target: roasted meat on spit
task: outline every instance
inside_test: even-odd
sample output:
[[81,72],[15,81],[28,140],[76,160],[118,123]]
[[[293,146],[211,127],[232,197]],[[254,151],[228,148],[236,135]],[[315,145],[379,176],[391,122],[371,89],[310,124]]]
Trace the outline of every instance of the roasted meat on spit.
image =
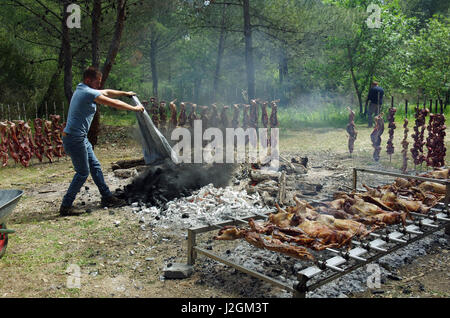
[[233,112],[232,127],[234,128],[238,128],[240,127],[239,123],[240,111],[240,105],[238,104],[234,104],[233,107]]
[[401,144],[402,144],[402,160],[403,158],[402,165],[402,172],[405,173],[407,172],[408,158],[408,148],[409,144],[408,139],[408,131],[409,133],[408,124],[408,120],[405,118],[403,126],[404,130],[404,137]]
[[194,126],[194,121],[198,119],[198,117],[196,113],[197,104],[194,104],[190,103],[191,105],[191,110],[188,116],[188,120],[191,128],[195,127]]
[[261,105],[261,113],[262,111],[261,120],[262,124],[264,128],[268,128],[269,118],[268,119],[267,106],[268,104],[265,100]]
[[445,161],[446,149],[444,141],[446,135],[446,131],[445,118],[443,114],[430,114],[430,121],[427,129],[429,133],[426,144],[428,152],[426,160],[428,166],[437,167],[441,167],[445,165]]
[[225,129],[228,128],[229,128],[229,122],[227,112],[229,108],[229,106],[227,105],[225,105],[222,110],[220,116],[221,127]]
[[354,143],[357,137],[357,133],[355,129],[355,124],[354,122],[355,114],[349,107],[348,109],[350,113],[349,116],[349,123],[346,128],[346,130],[349,136],[348,147],[350,154],[352,154],[354,149]]
[[275,128],[278,127],[279,124],[277,114],[277,109],[278,107],[277,102],[279,102],[279,100],[275,101],[272,101],[271,104],[272,112],[271,110],[270,123],[271,128]]
[[372,144],[374,148],[373,158],[375,161],[379,161],[380,157],[381,147],[381,135],[383,134],[384,130],[384,124],[383,115],[381,112],[381,114],[375,117],[375,126],[373,131],[370,136],[371,138]]
[[397,110],[394,106],[389,109],[388,119],[389,125],[388,124],[389,132],[389,137],[387,143],[387,152],[390,157],[390,159],[395,150],[395,148],[393,144],[394,135],[394,131],[396,127],[395,120],[395,114]]
[[176,128],[178,123],[177,116],[177,108],[175,104],[176,100],[176,99],[169,103],[170,114],[169,127],[169,132],[171,132]]
[[426,159],[423,153],[423,146],[425,145],[424,138],[424,132],[426,128],[426,117],[430,112],[426,107],[417,111],[415,115],[416,119],[414,128],[414,132],[412,136],[414,140],[413,148],[410,149],[413,159],[415,165],[419,165],[423,163]]
[[186,103],[182,102],[180,104],[180,113],[178,119],[178,126],[182,127],[186,125],[187,121],[187,118],[185,104]]

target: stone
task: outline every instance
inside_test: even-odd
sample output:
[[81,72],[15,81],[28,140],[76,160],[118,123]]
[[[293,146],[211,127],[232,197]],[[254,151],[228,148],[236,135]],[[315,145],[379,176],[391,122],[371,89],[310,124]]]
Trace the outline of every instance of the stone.
[[185,264],[179,263],[174,263],[170,265],[172,266],[168,266],[169,264],[163,269],[164,277],[168,279],[182,279],[187,278],[191,276],[193,272],[193,266]]

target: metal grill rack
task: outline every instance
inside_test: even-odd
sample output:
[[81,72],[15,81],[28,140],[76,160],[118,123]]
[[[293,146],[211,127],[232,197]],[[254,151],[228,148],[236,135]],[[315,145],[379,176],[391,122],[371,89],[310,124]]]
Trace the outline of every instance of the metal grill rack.
[[[373,170],[355,168],[353,173],[353,188],[356,189],[357,181],[357,172],[362,172],[406,178],[411,178],[445,184],[447,189],[445,199],[441,202],[427,215],[410,213],[415,217],[414,221],[407,221],[407,226],[397,225],[390,226],[371,234],[363,240],[352,240],[354,248],[348,250],[327,248],[326,251],[330,252],[336,256],[326,259],[322,252],[313,265],[305,268],[297,273],[297,282],[293,286],[238,264],[197,245],[195,237],[199,234],[219,230],[228,225],[246,225],[250,219],[265,219],[269,216],[265,214],[257,214],[243,218],[232,218],[228,221],[207,226],[188,229],[188,250],[187,261],[188,265],[194,265],[198,254],[201,254],[240,271],[284,289],[292,293],[293,297],[305,298],[307,292],[315,289],[374,261],[403,247],[443,229],[448,233],[450,226],[449,200],[450,196],[450,179],[437,179]],[[304,261],[306,266],[311,261]]]

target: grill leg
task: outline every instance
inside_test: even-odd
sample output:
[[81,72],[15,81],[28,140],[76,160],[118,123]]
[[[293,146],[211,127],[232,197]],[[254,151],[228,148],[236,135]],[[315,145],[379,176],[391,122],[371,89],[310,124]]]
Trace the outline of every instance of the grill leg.
[[195,234],[192,230],[188,229],[188,249],[187,264],[189,265],[193,265],[195,264],[196,254],[194,248],[196,244],[196,232]]

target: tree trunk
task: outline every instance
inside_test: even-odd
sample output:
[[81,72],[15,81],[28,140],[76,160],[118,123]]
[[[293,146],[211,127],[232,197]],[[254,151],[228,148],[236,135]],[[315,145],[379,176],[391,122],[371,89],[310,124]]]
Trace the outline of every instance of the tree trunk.
[[215,71],[214,78],[213,88],[212,101],[213,103],[216,102],[216,99],[219,82],[221,64],[224,51],[225,37],[225,20],[226,4],[223,5],[222,17],[221,28],[218,47],[218,52]]
[[72,53],[70,39],[69,29],[67,25],[67,19],[69,15],[67,11],[67,7],[71,4],[68,0],[64,0],[63,10],[62,31],[63,35],[62,38],[62,44],[64,59],[64,92],[69,104],[71,100],[73,94],[72,83]]
[[358,100],[360,111],[360,116],[362,116],[366,113],[363,110],[362,96],[362,92],[360,91],[358,83],[356,77],[354,69],[352,53],[351,50],[350,45],[348,45],[347,48],[349,62],[350,66],[350,70],[353,84],[355,89]]
[[94,2],[91,16],[92,22],[92,66],[99,68],[100,64],[99,39],[100,30],[101,8],[101,4],[102,0],[94,0]]
[[[105,85],[107,79],[111,70],[119,50],[122,34],[123,29],[126,16],[126,0],[117,0],[117,17],[115,26],[115,30],[113,38],[109,48],[108,54],[104,65],[102,71],[103,75],[101,85],[101,89],[103,89]],[[88,134],[88,138],[93,146],[97,145],[98,137],[100,130],[100,110],[97,106],[97,110],[92,122],[91,127]]]
[[285,47],[282,47],[280,51],[279,62],[279,73],[280,95],[281,104],[286,105],[288,101],[287,94],[288,96],[288,89],[286,85],[288,81],[288,60]]
[[54,96],[55,92],[56,92],[59,80],[60,75],[62,71],[64,64],[64,55],[62,47],[61,47],[59,55],[57,67],[51,78],[46,92],[42,100],[39,104],[37,115],[38,117],[43,118],[45,114],[45,105],[46,101],[48,102],[52,96]]
[[252,33],[250,21],[250,9],[249,0],[243,0],[243,6],[244,26],[245,48],[245,56],[247,76],[248,88],[248,103],[250,100],[255,98],[255,72],[253,60],[252,41]]
[[157,42],[152,36],[150,46],[150,57],[151,69],[152,77],[153,91],[153,95],[156,99],[158,95],[158,80],[157,65],[156,61],[157,57],[157,51],[158,49]]

